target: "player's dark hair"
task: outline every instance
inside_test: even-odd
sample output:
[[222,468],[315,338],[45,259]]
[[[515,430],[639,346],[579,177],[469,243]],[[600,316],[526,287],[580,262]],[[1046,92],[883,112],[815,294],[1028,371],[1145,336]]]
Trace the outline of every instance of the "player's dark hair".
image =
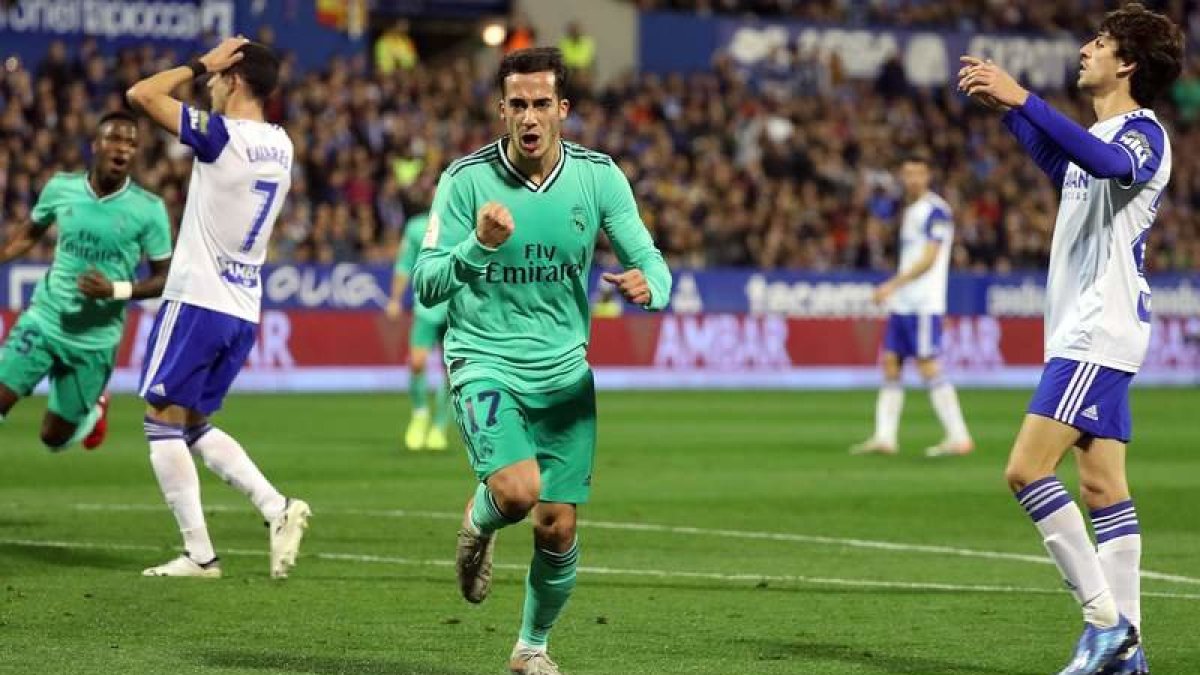
[[511,74],[523,74],[545,72],[553,72],[555,81],[555,93],[557,97],[563,98],[566,90],[567,71],[561,50],[556,47],[536,47],[514,51],[504,57],[499,67],[496,78],[496,86],[503,94],[505,85],[505,79]]
[[900,155],[899,159],[898,166],[902,166],[909,163],[923,164],[927,166],[932,166],[932,161],[930,156],[926,151],[919,149],[906,151]]
[[124,122],[137,126],[137,120],[131,112],[124,110],[115,110],[104,114],[98,121],[96,125],[97,133],[107,123],[115,121]]
[[1134,2],[1107,14],[1100,26],[1100,33],[1105,34],[1116,40],[1116,54],[1123,62],[1137,64],[1131,78],[1131,95],[1140,106],[1148,106],[1169,88],[1182,72],[1184,38],[1180,29],[1166,16],[1146,9],[1141,3]]
[[266,101],[274,91],[278,84],[280,65],[280,60],[270,48],[260,43],[254,42],[249,42],[239,48],[237,52],[243,54],[242,60],[232,66],[225,72],[230,75],[238,75],[247,84],[253,97],[261,102]]

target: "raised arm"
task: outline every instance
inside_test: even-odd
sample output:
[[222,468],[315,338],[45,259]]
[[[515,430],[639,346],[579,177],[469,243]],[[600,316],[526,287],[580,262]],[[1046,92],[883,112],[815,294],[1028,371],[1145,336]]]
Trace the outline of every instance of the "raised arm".
[[619,260],[626,272],[620,275],[605,274],[604,278],[618,287],[625,298],[654,312],[665,308],[670,299],[672,284],[671,273],[640,217],[635,199],[627,178],[615,164],[610,164],[601,180],[602,226],[612,244]]
[[[1138,114],[1128,115],[1125,126],[1110,143],[1102,140],[1024,88],[1008,73],[994,63],[967,56],[961,59],[966,64],[960,72],[959,89],[993,107],[1010,108],[1006,121],[1029,150],[1030,146],[1022,134],[1032,137],[1026,126],[1014,121],[1019,117],[1044,136],[1040,140],[1057,146],[1062,154],[1086,173],[1098,179],[1118,179],[1128,187],[1148,180],[1157,170],[1164,145],[1162,130],[1153,120]],[[1057,167],[1053,152],[1038,142],[1035,157],[1041,167],[1044,160],[1053,169]]]
[[473,206],[469,198],[459,190],[454,177],[447,173],[442,176],[437,188],[426,235],[412,275],[411,281],[422,305],[432,307],[448,300],[469,281],[483,276],[496,249],[508,239],[514,227],[511,215],[504,207],[493,203],[485,204],[477,215],[472,213]]
[[1022,145],[1033,160],[1051,179],[1057,188],[1061,187],[1070,160],[1057,143],[1034,125],[1016,109],[1007,111],[1003,118],[1003,123]]
[[1058,111],[1036,95],[1030,94],[1024,104],[1015,110],[1035,127],[1054,140],[1074,163],[1091,176],[1101,179],[1117,179],[1128,184],[1144,182],[1157,171],[1162,152],[1163,140],[1162,130],[1153,120],[1143,117],[1131,118],[1111,143],[1104,141]]
[[236,51],[249,41],[245,38],[237,37],[226,39],[208,53],[184,66],[179,66],[159,73],[135,83],[125,94],[130,104],[145,113],[159,125],[176,136],[180,135],[183,106],[181,101],[171,96],[171,92],[179,86],[208,72],[219,73],[241,60],[242,54]]

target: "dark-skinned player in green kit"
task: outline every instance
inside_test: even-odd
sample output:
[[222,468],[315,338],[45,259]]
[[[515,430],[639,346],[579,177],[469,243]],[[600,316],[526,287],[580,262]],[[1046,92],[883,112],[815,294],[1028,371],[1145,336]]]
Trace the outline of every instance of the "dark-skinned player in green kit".
[[439,181],[430,223],[412,278],[421,302],[429,306],[449,301],[444,353],[458,422],[479,484],[467,506],[458,541],[456,566],[462,594],[469,602],[481,603],[490,589],[493,551],[498,530],[533,515],[534,543],[519,637],[509,661],[510,671],[523,675],[557,675],[560,671],[546,653],[547,636],[574,588],[579,551],[576,535],[576,508],[589,498],[596,434],[594,382],[586,356],[591,321],[587,287],[598,230],[605,231],[625,271],[603,275],[629,301],[650,310],[662,310],[670,299],[671,274],[640,218],[628,180],[610,157],[562,140],[561,129],[570,105],[563,96],[565,71],[558,49],[537,48],[506,55],[498,70],[499,112],[507,127],[507,135],[450,165]]

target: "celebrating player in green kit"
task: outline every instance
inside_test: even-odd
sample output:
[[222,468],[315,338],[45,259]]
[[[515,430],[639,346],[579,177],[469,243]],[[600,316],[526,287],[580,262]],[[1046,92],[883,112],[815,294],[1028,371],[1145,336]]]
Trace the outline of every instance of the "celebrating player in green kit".
[[[138,146],[138,127],[132,115],[115,111],[101,117],[92,146],[94,156],[88,173],[57,173],[42,189],[27,226],[16,231],[0,250],[0,265],[26,254],[54,223],[58,226],[58,238],[53,265],[36,287],[30,307],[17,320],[0,351],[0,420],[48,374],[51,394],[41,430],[41,441],[52,450],[62,450],[80,441],[89,450],[102,444],[106,430],[107,398],[104,394],[124,328],[126,305],[130,299],[159,297],[164,286],[172,251],[170,223],[162,200],[134,183],[128,175]],[[136,269],[144,256],[150,259],[151,276],[137,282]]]
[[[426,373],[429,354],[433,347],[441,344],[446,330],[446,302],[431,308],[424,307],[415,296],[409,339],[410,392],[411,416],[405,435],[405,445],[411,450],[445,450],[447,446],[445,431],[448,418],[448,384],[444,378],[437,392],[432,419],[429,411]],[[385,310],[390,319],[398,319],[403,313],[402,298],[428,228],[429,216],[422,212],[408,219],[395,266],[391,294]]]
[[443,346],[456,414],[479,485],[468,505],[459,537],[456,565],[462,593],[469,602],[480,603],[489,592],[496,531],[532,514],[535,547],[527,578],[522,625],[508,668],[522,675],[557,675],[560,671],[546,653],[547,636],[574,588],[579,546],[576,537],[576,506],[588,501],[596,438],[594,385],[586,357],[590,323],[587,287],[597,232],[603,228],[626,272],[604,275],[630,301],[651,310],[663,309],[670,297],[671,275],[641,220],[628,180],[609,157],[561,140],[561,127],[570,105],[563,97],[565,70],[559,50],[538,48],[513,52],[502,60],[497,79],[501,95],[499,110],[509,134],[448,167],[437,188],[430,225],[413,275],[419,300],[429,307],[448,300],[448,330]]

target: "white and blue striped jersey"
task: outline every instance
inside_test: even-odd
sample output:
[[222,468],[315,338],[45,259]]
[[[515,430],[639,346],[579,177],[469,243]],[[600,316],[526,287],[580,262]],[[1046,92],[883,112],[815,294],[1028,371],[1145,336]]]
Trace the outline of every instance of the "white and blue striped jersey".
[[919,277],[900,287],[890,298],[888,309],[893,314],[941,315],[946,312],[948,276],[953,239],[953,224],[950,207],[944,199],[932,192],[927,192],[904,209],[900,228],[899,249],[899,269],[903,271],[915,265],[922,256],[927,245],[931,241],[940,243],[937,256],[932,267]]
[[242,119],[233,119],[184,106],[182,110],[179,139],[194,150],[194,160],[186,203],[172,264],[162,297],[209,309],[257,323],[260,316],[262,291],[260,274],[267,255],[268,244],[277,216],[290,189],[293,146],[285,131],[277,125]]
[[1147,236],[1171,173],[1171,146],[1165,131],[1151,110],[1142,109],[1093,124],[1088,132],[1107,143],[1115,143],[1125,150],[1132,166],[1132,180],[1094,178],[1074,163],[1068,163],[1061,182],[1062,194],[1053,237],[1047,285],[1047,305],[1045,315],[1045,360],[1057,357],[1097,364],[1128,372],[1137,372],[1144,360],[1150,337],[1150,288],[1143,274]]

